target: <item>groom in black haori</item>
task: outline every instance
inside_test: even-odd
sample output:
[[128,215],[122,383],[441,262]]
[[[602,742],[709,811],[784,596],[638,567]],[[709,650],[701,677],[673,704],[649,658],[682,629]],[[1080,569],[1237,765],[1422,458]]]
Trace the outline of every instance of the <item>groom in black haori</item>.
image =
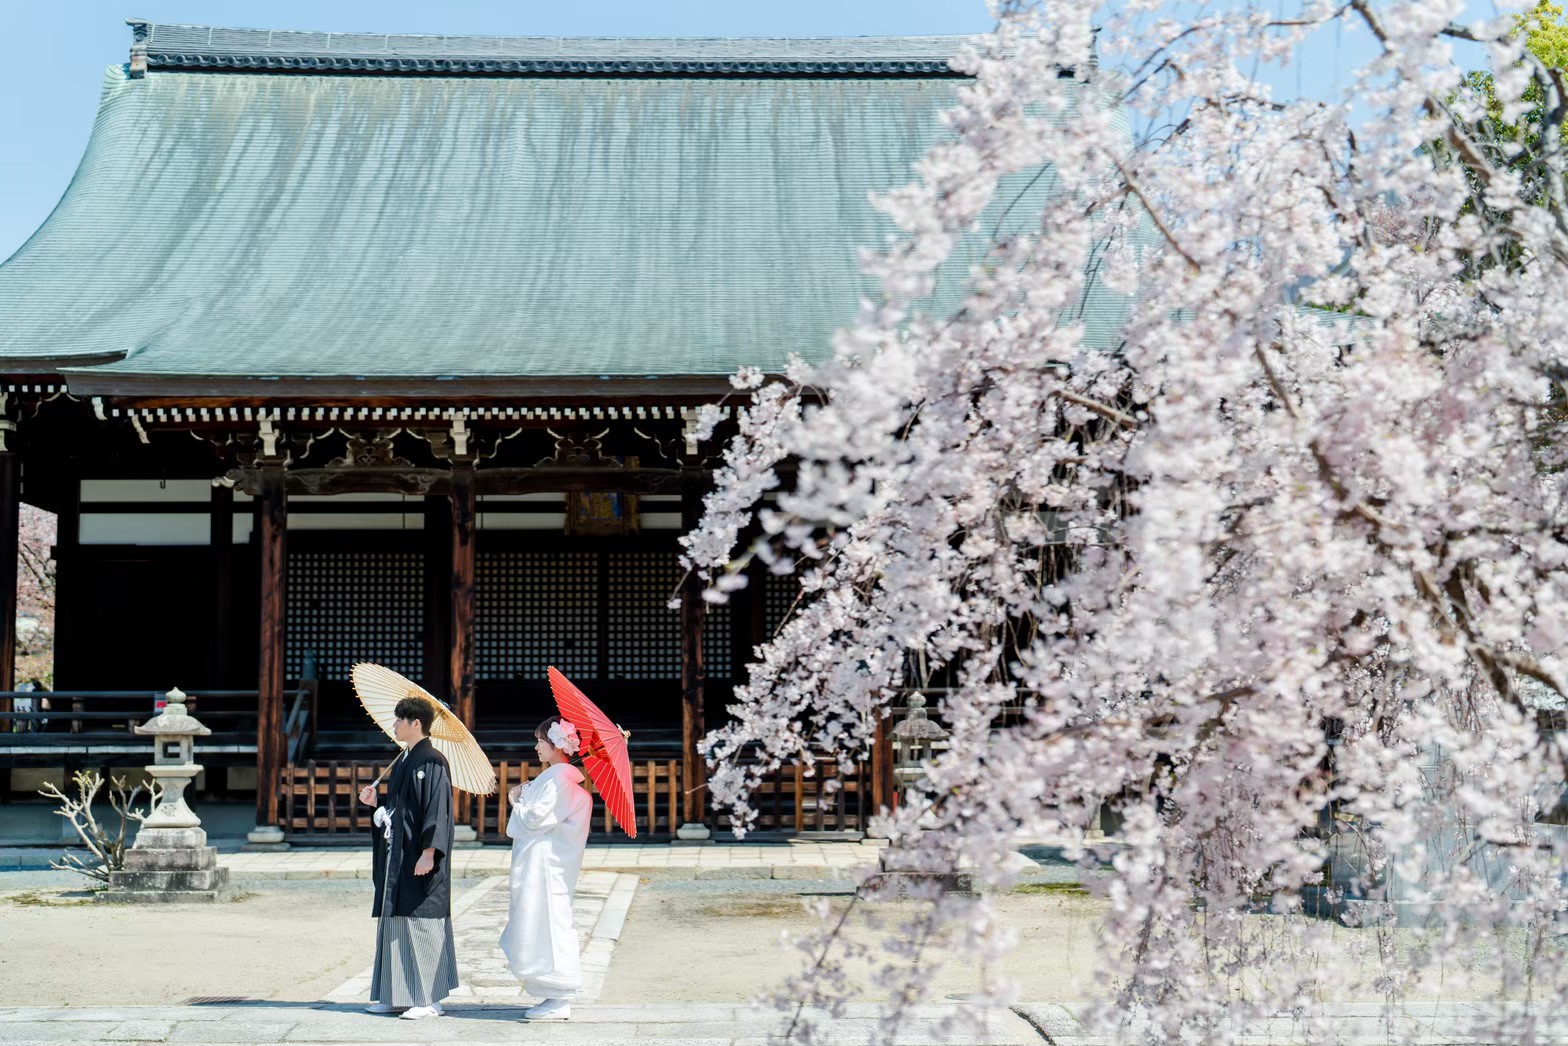
[[375,894],[372,915],[378,918],[377,947],[368,1010],[377,1013],[400,1012],[404,1020],[442,1015],[441,1000],[459,986],[450,913],[450,858],[454,833],[451,780],[447,759],[427,739],[436,712],[429,700],[408,696],[395,706],[395,738],[406,747],[391,772],[384,805],[378,805],[376,785],[368,785],[358,794],[361,802],[374,808],[372,833]]

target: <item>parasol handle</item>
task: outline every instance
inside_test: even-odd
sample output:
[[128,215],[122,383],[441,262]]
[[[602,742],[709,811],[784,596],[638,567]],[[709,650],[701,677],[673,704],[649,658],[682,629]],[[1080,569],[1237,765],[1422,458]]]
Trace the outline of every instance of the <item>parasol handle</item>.
[[382,781],[400,759],[408,753],[406,748],[399,752],[398,756],[380,773],[370,787],[378,787]]

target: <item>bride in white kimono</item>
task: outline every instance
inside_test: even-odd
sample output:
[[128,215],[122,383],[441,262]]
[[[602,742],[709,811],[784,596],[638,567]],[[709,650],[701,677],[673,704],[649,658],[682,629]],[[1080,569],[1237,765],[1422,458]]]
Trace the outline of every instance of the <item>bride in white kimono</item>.
[[508,795],[513,807],[506,834],[514,840],[510,873],[510,912],[499,943],[514,974],[522,980],[525,993],[544,1000],[524,1013],[529,1020],[564,1020],[570,1016],[570,1001],[581,986],[578,937],[573,924],[573,899],[590,825],[593,798],[583,786],[584,775],[567,761],[580,750],[581,742],[573,724],[556,715],[536,727],[536,750],[545,770],[525,785],[514,787]]

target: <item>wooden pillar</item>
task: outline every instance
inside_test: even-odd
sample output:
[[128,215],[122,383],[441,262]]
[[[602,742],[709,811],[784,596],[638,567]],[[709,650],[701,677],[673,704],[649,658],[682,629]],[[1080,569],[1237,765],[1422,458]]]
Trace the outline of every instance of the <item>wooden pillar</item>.
[[234,497],[232,488],[220,485],[213,488],[210,510],[210,554],[212,574],[212,637],[209,669],[212,686],[223,689],[230,687],[232,634]]
[[[750,596],[747,632],[751,647],[759,646],[771,637],[766,624],[767,609],[766,598],[770,575],[766,566],[759,559],[755,559],[747,566],[748,578],[748,585],[746,590]],[[755,655],[748,651],[748,660]]]
[[277,792],[285,745],[283,733],[283,692],[285,685],[285,616],[287,503],[283,470],[280,465],[262,469],[259,494],[260,608],[258,689],[257,826],[277,825]]
[[891,730],[892,726],[891,707],[887,715],[879,717],[876,722],[869,769],[871,780],[873,813],[879,812],[885,807],[892,807],[895,791],[893,787],[892,740]]
[[449,662],[447,696],[453,710],[471,731],[475,725],[474,691],[475,679],[475,656],[474,625],[476,558],[476,500],[474,471],[471,465],[458,465],[452,472],[450,494],[451,529]]
[[[18,456],[13,450],[0,449],[0,691],[14,690],[15,678],[17,592],[19,551],[20,465]],[[6,697],[3,701],[3,711],[12,711],[12,701]],[[8,720],[0,724],[0,729],[8,729],[11,724]],[[4,445],[5,432],[0,432],[0,447]]]
[[[686,826],[705,825],[707,805],[706,766],[697,746],[706,732],[705,720],[702,657],[702,639],[705,616],[702,580],[693,572],[683,583],[680,594],[682,710],[683,819]],[[682,531],[689,531],[696,526],[701,514],[701,496],[689,491],[682,496]]]
[[433,694],[446,694],[448,689],[449,653],[450,648],[449,629],[450,625],[449,586],[451,542],[450,531],[451,514],[447,495],[432,495],[425,498],[423,548],[424,561],[423,670],[423,684]]

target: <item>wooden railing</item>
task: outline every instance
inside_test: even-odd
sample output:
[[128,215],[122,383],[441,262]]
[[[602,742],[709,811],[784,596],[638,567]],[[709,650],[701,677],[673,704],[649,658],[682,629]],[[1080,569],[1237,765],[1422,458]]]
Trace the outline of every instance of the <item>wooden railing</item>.
[[[151,754],[151,739],[135,733],[135,728],[155,716],[165,691],[72,691],[0,692],[0,763],[73,758],[91,753],[135,753],[144,748]],[[234,690],[202,690],[185,694],[186,708],[212,732],[196,740],[197,761],[210,765],[234,765],[248,762],[257,745],[258,692]],[[286,726],[291,751],[304,754],[314,719],[314,685],[306,684],[283,694],[285,702],[292,702]],[[21,701],[27,712],[15,707]]]
[[[669,837],[679,826],[681,764],[676,759],[638,760],[631,764],[636,824],[639,839]],[[543,770],[537,762],[497,762],[498,789],[494,795],[475,798],[471,822],[480,838],[492,842],[506,841],[505,829],[511,810],[506,795],[513,785],[526,783]],[[607,808],[596,796],[594,832],[612,838],[626,838],[614,823]],[[585,782],[591,793],[595,792],[591,779]]]
[[[751,805],[759,814],[749,830],[760,833],[811,834],[817,833],[833,834],[865,831],[870,808],[870,770],[854,763],[841,767],[835,760],[818,760],[811,774],[801,763],[783,767],[767,775],[751,795]],[[728,811],[719,811],[715,822],[721,830],[732,827]]]
[[[371,811],[356,800],[360,788],[375,781],[389,761],[343,760],[287,764],[280,773],[279,824],[288,834],[299,836],[329,836],[361,832],[369,828]],[[679,824],[680,764],[674,759],[640,760],[632,765],[638,839],[668,837]],[[470,823],[482,840],[503,843],[510,809],[506,796],[512,786],[529,781],[542,770],[538,763],[530,761],[494,761],[498,782],[497,792],[489,796],[458,795],[455,805],[460,823]],[[607,838],[624,838],[601,801],[596,803],[594,833]]]
[[301,764],[290,763],[283,768],[278,805],[279,826],[290,836],[312,836],[363,833],[369,830],[372,810],[356,801],[361,787],[373,783],[388,762],[348,761],[308,762]]
[[[809,776],[803,766],[790,766],[769,775],[752,800],[761,813],[752,830],[767,833],[839,833],[864,831],[869,810],[869,773],[852,764],[843,770],[832,760],[823,760]],[[278,804],[280,828],[293,837],[348,836],[368,830],[371,810],[357,802],[358,789],[374,781],[388,761],[344,761],[291,763],[282,770]],[[678,759],[640,759],[632,764],[635,815],[639,841],[669,839],[681,823],[682,769]],[[459,822],[470,824],[483,842],[504,843],[510,808],[506,795],[512,786],[532,780],[542,769],[536,761],[493,761],[498,780],[497,792],[485,797],[459,796]],[[601,801],[595,801],[593,837],[603,842],[625,839]],[[721,812],[714,823],[721,829],[729,827],[728,815]],[[839,781],[839,788],[829,788],[827,781]]]

